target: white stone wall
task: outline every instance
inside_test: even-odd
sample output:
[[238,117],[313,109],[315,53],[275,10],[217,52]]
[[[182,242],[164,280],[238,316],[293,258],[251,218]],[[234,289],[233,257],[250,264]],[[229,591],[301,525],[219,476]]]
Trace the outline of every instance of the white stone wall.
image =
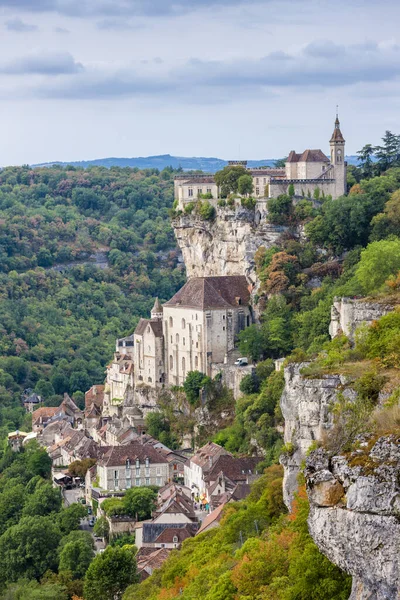
[[135,335],[135,374],[134,376],[136,384],[145,384],[153,388],[162,383],[161,379],[164,372],[164,367],[163,344],[162,339],[155,336],[149,324],[142,336]]
[[182,211],[186,203],[197,201],[199,195],[204,194],[211,193],[214,199],[218,198],[218,187],[215,183],[207,182],[184,180],[175,179],[174,184],[174,196],[178,201],[178,206]]
[[151,485],[163,486],[168,483],[169,475],[168,463],[153,464],[152,462],[147,469],[143,463],[137,469],[134,461],[128,469],[126,465],[120,466],[108,466],[98,465],[97,470],[99,477],[99,483],[101,488],[110,491],[126,490],[135,487]]
[[164,513],[159,516],[153,519],[153,523],[168,524],[178,524],[191,523],[192,522],[185,514],[181,513]]
[[[312,198],[313,196],[314,190],[318,188],[320,190],[320,194],[324,193],[325,196],[330,195],[334,198],[336,198],[336,186],[335,181],[331,181],[322,179],[317,181],[304,180],[292,181],[295,191],[295,195],[302,196],[302,195],[307,196],[309,191]],[[279,195],[287,193],[290,184],[286,182],[281,183],[276,181],[270,184],[270,197],[277,198]]]
[[266,186],[269,186],[270,181],[271,177],[267,175],[253,175],[253,191],[252,196],[256,198],[261,198],[265,197],[265,190]]

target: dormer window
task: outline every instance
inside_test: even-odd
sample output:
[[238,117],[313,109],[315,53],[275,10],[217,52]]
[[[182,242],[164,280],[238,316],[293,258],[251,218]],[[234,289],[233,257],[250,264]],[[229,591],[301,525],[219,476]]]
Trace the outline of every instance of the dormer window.
[[173,543],[175,543],[175,544],[179,542],[177,541],[179,541],[177,536],[175,536],[177,535],[173,536]]
[[126,469],[130,469],[131,464],[130,463],[130,459],[126,459]]

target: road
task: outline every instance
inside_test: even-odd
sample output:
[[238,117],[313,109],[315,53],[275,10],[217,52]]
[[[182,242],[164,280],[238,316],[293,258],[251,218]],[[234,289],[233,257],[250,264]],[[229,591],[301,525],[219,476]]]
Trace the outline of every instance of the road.
[[73,503],[78,502],[79,498],[83,497],[83,492],[84,490],[78,487],[79,488],[75,488],[67,490],[63,490],[64,504],[66,506],[68,506]]

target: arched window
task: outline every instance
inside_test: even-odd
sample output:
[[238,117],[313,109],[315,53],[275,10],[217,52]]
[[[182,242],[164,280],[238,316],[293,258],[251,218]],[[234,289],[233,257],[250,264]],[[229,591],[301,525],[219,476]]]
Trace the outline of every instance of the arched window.
[[185,375],[186,367],[185,361],[185,357],[182,357],[182,369],[183,375]]
[[173,327],[173,318],[171,317],[169,317],[169,326],[172,327]]
[[179,343],[179,334],[176,334],[176,343]]
[[196,354],[195,359],[195,367],[197,370],[198,366],[198,357]]
[[178,537],[177,536],[173,536],[173,543],[178,543]]
[[185,329],[186,325],[186,323],[185,319],[182,319],[182,329]]
[[185,346],[185,337],[183,337],[182,343],[183,341],[183,346]]
[[173,370],[173,356],[171,355],[170,354],[169,361],[170,370]]

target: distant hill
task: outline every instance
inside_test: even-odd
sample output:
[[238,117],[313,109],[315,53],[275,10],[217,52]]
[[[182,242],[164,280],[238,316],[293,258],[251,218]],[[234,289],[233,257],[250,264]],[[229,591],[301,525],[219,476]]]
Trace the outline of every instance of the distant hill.
[[[57,162],[53,162],[31,165],[35,167],[50,167],[54,165],[62,166],[71,165],[77,167],[87,168],[91,166],[102,166],[109,168],[114,166],[123,167],[136,167],[140,169],[151,168],[156,168],[160,170],[170,166],[174,168],[181,167],[184,171],[197,170],[213,173],[221,169],[227,165],[227,161],[213,157],[178,157],[167,154],[157,156],[126,158],[117,158],[113,157],[84,161]],[[273,166],[277,159],[264,159],[260,160],[248,160],[248,167]],[[357,156],[347,156],[346,159],[349,164],[357,165]]]

